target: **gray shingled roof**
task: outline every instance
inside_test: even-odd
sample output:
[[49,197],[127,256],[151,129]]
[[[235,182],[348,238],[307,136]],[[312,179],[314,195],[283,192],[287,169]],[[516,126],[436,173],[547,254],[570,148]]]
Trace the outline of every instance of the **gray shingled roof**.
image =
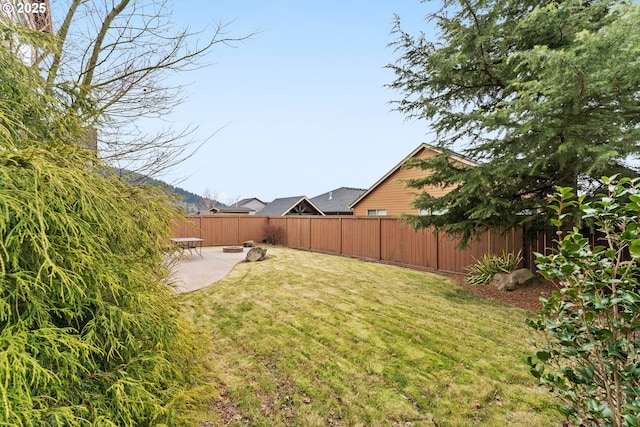
[[362,189],[346,187],[341,187],[309,199],[313,202],[313,204],[325,213],[340,213],[349,214],[353,212],[348,206],[368,190]]
[[246,207],[236,207],[222,206],[218,205],[209,209],[210,212],[234,213],[241,213],[245,212],[249,213],[254,211],[253,209]]
[[279,198],[275,199],[255,214],[262,216],[283,216],[288,214],[301,203],[310,205],[313,209],[318,210],[318,214],[322,215],[322,211],[317,208],[314,203],[309,200],[306,196],[293,196],[295,197]]
[[233,205],[238,206],[242,206],[254,200],[255,200],[261,203],[266,204],[259,199],[254,197],[250,198],[245,198],[234,203]]

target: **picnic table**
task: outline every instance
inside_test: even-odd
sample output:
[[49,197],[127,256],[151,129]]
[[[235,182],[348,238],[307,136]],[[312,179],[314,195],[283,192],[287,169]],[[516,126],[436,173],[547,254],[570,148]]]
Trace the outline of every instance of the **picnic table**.
[[194,250],[202,259],[202,244],[204,239],[192,237],[186,237],[182,238],[171,238],[170,240],[176,245],[183,251],[188,250],[192,254]]

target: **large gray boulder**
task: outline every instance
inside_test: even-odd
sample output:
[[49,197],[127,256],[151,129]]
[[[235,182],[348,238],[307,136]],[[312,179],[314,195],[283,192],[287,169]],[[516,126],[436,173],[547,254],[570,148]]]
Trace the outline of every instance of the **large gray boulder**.
[[535,274],[528,269],[522,268],[509,273],[496,273],[489,285],[496,286],[498,290],[505,291],[512,291],[519,288],[531,286],[537,283],[538,280]]
[[[500,290],[506,290],[508,279],[509,281],[509,273],[497,273],[493,276],[492,280],[489,283],[490,286],[494,286],[498,288]],[[508,289],[511,290],[516,289],[514,288],[512,289]]]
[[267,250],[266,248],[258,247],[252,247],[247,253],[246,257],[246,261],[252,262],[261,261],[265,259],[266,258]]

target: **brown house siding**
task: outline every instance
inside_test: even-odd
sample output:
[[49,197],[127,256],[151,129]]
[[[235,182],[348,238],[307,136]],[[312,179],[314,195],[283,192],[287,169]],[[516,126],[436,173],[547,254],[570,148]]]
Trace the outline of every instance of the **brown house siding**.
[[[430,172],[416,168],[410,168],[400,167],[381,182],[365,196],[353,207],[354,215],[367,215],[368,210],[379,209],[386,209],[387,215],[410,214],[419,214],[419,212],[412,204],[416,197],[421,192],[417,189],[406,187],[405,179],[421,178]],[[452,190],[436,187],[424,187],[425,191],[435,197],[439,197],[447,193]],[[435,156],[437,153],[427,148],[423,148],[412,157],[423,158],[429,158]]]

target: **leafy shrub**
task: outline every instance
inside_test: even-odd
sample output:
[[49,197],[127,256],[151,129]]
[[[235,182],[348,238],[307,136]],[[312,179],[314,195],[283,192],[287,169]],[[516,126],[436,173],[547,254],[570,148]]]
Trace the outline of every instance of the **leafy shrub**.
[[284,241],[285,232],[283,228],[279,226],[273,224],[267,223],[263,229],[263,241],[276,245],[278,245]]
[[[169,273],[163,265],[162,249],[177,214],[158,189],[133,186],[116,177],[92,153],[77,146],[76,142],[87,140],[82,121],[51,94],[35,67],[27,67],[0,41],[0,182],[0,409],[0,424],[11,426],[135,426],[167,424],[184,425],[181,415],[189,402],[190,385],[197,379],[198,354],[193,329],[183,316],[172,289],[165,284]],[[3,26],[0,36],[7,35]]]
[[469,283],[475,285],[483,285],[488,283],[496,273],[508,273],[516,270],[522,261],[521,251],[516,254],[503,251],[502,255],[486,254],[483,255],[482,259],[478,260],[471,266],[467,269],[468,273],[465,280]]
[[557,241],[557,249],[549,256],[537,254],[538,267],[544,276],[558,281],[562,287],[547,299],[543,299],[543,310],[537,318],[528,321],[530,326],[545,333],[546,343],[537,345],[538,351],[526,358],[532,375],[560,397],[564,403],[563,412],[578,425],[611,426],[637,426],[640,411],[640,231],[638,220],[640,213],[640,180],[624,178],[617,181],[603,177],[609,193],[599,195],[594,203],[585,202],[584,195],[575,200],[570,188],[560,188],[554,206],[559,215],[553,223],[560,229],[571,217],[564,211],[577,208],[584,219],[592,220],[602,235],[595,246],[575,228],[565,233],[564,237]]

